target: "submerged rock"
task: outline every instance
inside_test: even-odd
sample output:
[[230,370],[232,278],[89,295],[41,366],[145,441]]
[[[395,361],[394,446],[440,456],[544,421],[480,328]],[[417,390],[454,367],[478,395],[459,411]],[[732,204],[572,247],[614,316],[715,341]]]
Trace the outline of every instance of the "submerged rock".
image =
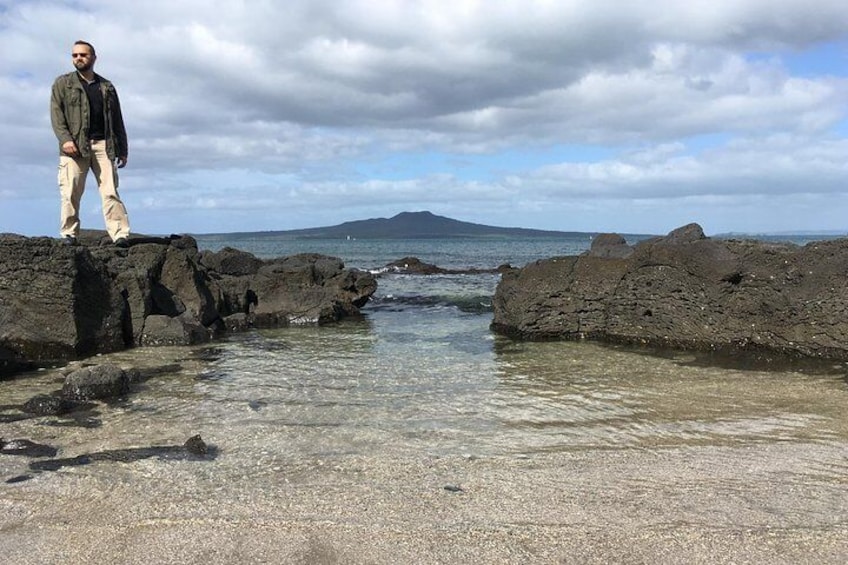
[[105,364],[80,369],[71,373],[66,377],[62,392],[64,398],[72,400],[87,400],[116,398],[127,394],[130,389],[130,378],[125,370],[115,365]]
[[57,448],[47,445],[39,444],[26,439],[18,439],[6,440],[0,437],[0,453],[10,455],[15,455],[35,458],[42,457],[54,457],[58,452]]
[[149,447],[118,449],[85,454],[69,458],[39,460],[29,464],[29,468],[34,471],[55,471],[65,467],[79,466],[102,461],[128,463],[156,457],[165,460],[214,460],[217,456],[217,449],[204,443],[200,436],[196,434],[182,445],[151,446]]
[[22,409],[24,412],[38,416],[63,415],[72,412],[81,406],[81,404],[67,398],[53,394],[40,394],[30,399],[23,404]]
[[599,236],[589,252],[579,256],[558,257],[532,263],[523,268],[504,272],[493,299],[493,330],[521,339],[595,339],[604,341],[701,350],[762,350],[805,356],[848,360],[848,239],[810,243],[805,246],[748,241],[709,239],[697,224],[689,224],[662,237],[644,241],[631,247],[614,235]]
[[199,434],[189,438],[184,444],[186,451],[191,454],[201,456],[206,456],[209,452],[209,448]]

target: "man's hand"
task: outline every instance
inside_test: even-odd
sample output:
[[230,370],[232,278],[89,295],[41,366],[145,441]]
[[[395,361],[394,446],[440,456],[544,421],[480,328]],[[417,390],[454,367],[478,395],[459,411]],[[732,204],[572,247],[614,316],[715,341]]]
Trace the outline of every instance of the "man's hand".
[[127,156],[121,156],[116,159],[116,162],[117,168],[122,168],[126,166],[128,158]]
[[65,141],[62,146],[62,152],[66,155],[73,157],[76,157],[80,154],[76,145],[73,141]]

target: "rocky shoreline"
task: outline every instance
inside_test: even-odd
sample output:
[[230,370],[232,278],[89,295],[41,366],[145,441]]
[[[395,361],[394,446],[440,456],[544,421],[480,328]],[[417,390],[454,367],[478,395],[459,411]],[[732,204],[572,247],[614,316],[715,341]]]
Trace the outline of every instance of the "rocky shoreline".
[[504,265],[488,270],[449,270],[407,256],[374,273],[346,268],[340,259],[317,254],[303,254],[266,260],[233,248],[200,252],[192,236],[134,237],[128,249],[114,248],[102,231],[83,232],[78,246],[66,246],[52,239],[0,234],[0,379],[27,370],[137,346],[200,344],[222,334],[257,327],[331,323],[356,314],[376,291],[378,278],[387,272],[420,275],[500,273],[501,279],[494,296],[492,331],[521,340],[584,339],[676,349],[727,352],[754,351],[824,359],[848,359],[848,240],[818,241],[802,247],[793,244],[707,238],[698,224],[689,224],[660,237],[630,245],[618,234],[597,235],[590,250],[578,256],[554,257],[517,268]]
[[842,360],[848,359],[848,239],[815,242],[802,246],[745,240],[708,239],[696,223],[673,230],[668,236],[646,240],[632,246],[616,233],[597,236],[590,250],[581,255],[551,258],[503,273],[493,300],[493,331],[519,339],[536,340],[590,340],[688,350],[735,352],[765,352],[800,357]]
[[[84,232],[74,247],[49,238],[32,238],[11,234],[0,235],[0,379],[41,367],[55,367],[60,388],[31,398],[20,404],[0,404],[0,424],[49,417],[48,425],[98,428],[97,408],[103,403],[123,402],[143,382],[169,366],[140,369],[96,362],[92,356],[137,347],[202,344],[222,335],[255,327],[327,324],[355,315],[378,288],[373,274],[345,267],[340,259],[316,254],[303,254],[267,260],[228,247],[216,252],[200,252],[191,236],[133,237],[128,248],[115,248],[103,232]],[[182,445],[163,445],[92,452],[70,458],[56,459],[59,448],[22,438],[0,437],[0,454],[30,458],[29,473],[4,479],[9,484],[30,480],[38,473],[100,461],[130,462],[151,457],[208,461],[217,457],[217,447],[206,445],[198,434]]]
[[[532,346],[527,354],[497,351],[499,346],[522,348],[529,345],[496,339],[496,365],[486,368],[474,349],[463,358],[472,371],[491,371],[485,386],[456,391],[438,389],[450,373],[440,371],[418,395],[406,387],[386,393],[386,380],[405,385],[415,377],[415,365],[396,367],[401,356],[378,352],[387,363],[361,364],[374,353],[373,330],[355,327],[362,339],[353,354],[355,389],[347,372],[310,371],[310,361],[337,353],[338,341],[312,342],[312,332],[291,331],[247,346],[258,355],[279,354],[252,378],[240,371],[246,366],[221,366],[223,343],[192,347],[147,347],[88,358],[12,383],[0,409],[0,456],[4,502],[0,523],[7,562],[164,562],[421,563],[430,562],[652,562],[670,560],[839,563],[846,553],[844,475],[840,473],[845,451],[843,380],[763,377],[755,373],[694,370],[688,354],[661,363],[619,348]],[[831,271],[833,284],[838,280],[841,243],[829,242],[816,249],[766,245],[767,252],[788,262],[786,268]],[[647,254],[669,272],[671,249],[642,249],[606,235],[595,242],[586,271]],[[198,269],[217,284],[227,276],[248,278],[269,264],[233,250],[197,261]],[[763,281],[767,269],[744,259],[764,252],[761,243],[736,242],[732,248],[751,249],[725,283],[729,288],[778,285]],[[256,386],[285,375],[301,333],[309,346],[298,359],[304,371],[270,389]],[[245,321],[254,321],[270,294],[254,282],[255,301],[244,291]],[[678,243],[693,253],[686,268],[708,277],[703,242]],[[652,307],[680,307],[681,297],[662,295],[685,275],[669,274]],[[147,241],[124,251],[86,243],[98,253],[132,255],[147,244],[168,248],[181,243]],[[356,395],[371,382],[384,414],[360,397],[339,404],[338,398]],[[626,372],[625,388],[607,388],[612,372]],[[206,337],[226,330],[231,318],[204,328]],[[417,409],[425,395],[434,394],[436,412]],[[485,334],[487,321],[477,316],[473,340]],[[529,273],[535,266],[505,272],[504,281]],[[193,315],[189,293],[180,289],[179,299]],[[294,381],[301,391],[293,398],[285,392]],[[544,262],[551,272],[568,258]],[[411,416],[417,427],[405,428],[397,423]],[[83,251],[66,254],[74,260],[88,260]],[[421,333],[395,337],[411,344]],[[242,360],[244,349],[235,349],[230,357]],[[551,294],[561,279],[547,280]],[[403,259],[407,275],[416,263]],[[567,408],[585,402],[590,411]],[[564,374],[577,376],[571,389]],[[3,273],[0,287],[13,280]]]
[[377,289],[376,279],[367,272],[345,268],[341,259],[315,254],[303,254],[262,261],[249,253],[227,247],[217,252],[199,252],[196,242],[191,236],[133,237],[127,249],[112,246],[103,232],[83,232],[76,246],[64,245],[53,238],[0,234],[0,378],[37,367],[138,346],[163,345],[190,345],[204,342],[219,334],[255,327],[276,327],[294,324],[325,324],[356,315]]

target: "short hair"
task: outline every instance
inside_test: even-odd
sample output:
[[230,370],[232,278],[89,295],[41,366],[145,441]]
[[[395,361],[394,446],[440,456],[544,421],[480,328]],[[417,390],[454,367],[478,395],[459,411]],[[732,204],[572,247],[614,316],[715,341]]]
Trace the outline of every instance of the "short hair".
[[76,41],[75,41],[74,45],[83,45],[87,46],[90,50],[92,56],[96,56],[96,54],[94,46],[90,43],[86,41],[82,40],[78,40]]

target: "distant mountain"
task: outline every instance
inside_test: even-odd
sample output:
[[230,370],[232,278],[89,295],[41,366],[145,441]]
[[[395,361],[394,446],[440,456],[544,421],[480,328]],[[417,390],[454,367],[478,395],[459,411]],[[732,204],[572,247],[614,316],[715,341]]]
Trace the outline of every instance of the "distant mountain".
[[[565,237],[583,234],[583,232],[565,232],[519,228],[509,228],[490,226],[460,221],[433,214],[427,210],[420,212],[403,212],[391,218],[378,218],[346,222],[335,226],[281,231],[250,232],[250,237],[290,237],[296,239],[331,238],[372,239],[416,239],[439,238],[488,237],[506,236],[513,237]],[[249,234],[228,234],[235,237]],[[586,233],[587,236],[596,234]]]

